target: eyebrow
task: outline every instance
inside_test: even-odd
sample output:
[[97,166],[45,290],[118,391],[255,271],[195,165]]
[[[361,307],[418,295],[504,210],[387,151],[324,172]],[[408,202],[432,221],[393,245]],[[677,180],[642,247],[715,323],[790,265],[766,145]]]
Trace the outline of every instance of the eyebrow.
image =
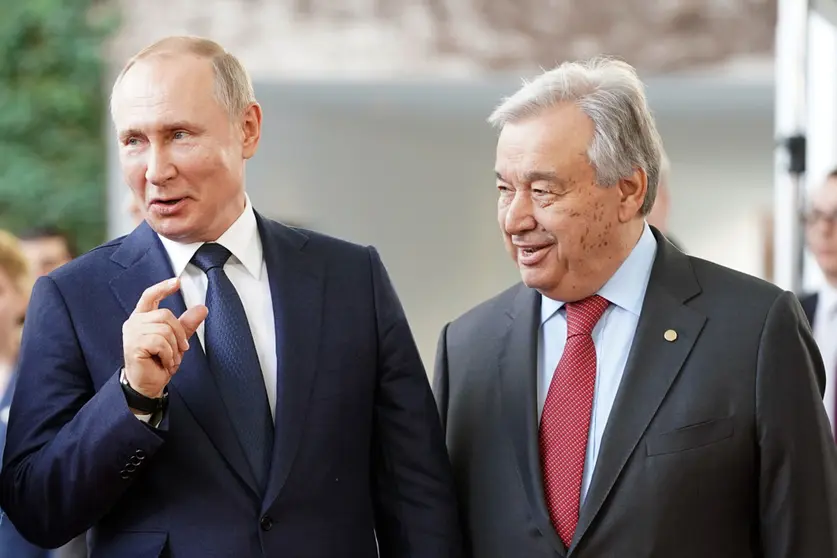
[[[189,130],[197,132],[203,131],[203,128],[194,123],[186,121],[177,121],[165,125],[159,128],[160,131],[167,132],[171,132],[177,130]],[[135,136],[143,136],[145,133],[135,128],[130,128],[119,133],[119,138],[123,140]]]
[[[528,171],[523,176],[524,183],[542,182],[549,182],[555,184],[561,184],[564,182],[555,172],[549,171]],[[510,182],[504,178],[499,171],[495,171],[496,178],[505,182]]]

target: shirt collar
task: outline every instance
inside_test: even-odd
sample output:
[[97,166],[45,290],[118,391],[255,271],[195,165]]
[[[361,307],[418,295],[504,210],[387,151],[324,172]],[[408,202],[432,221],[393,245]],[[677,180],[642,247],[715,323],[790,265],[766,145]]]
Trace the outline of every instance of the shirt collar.
[[[637,316],[640,314],[652,267],[656,256],[657,242],[647,222],[639,241],[626,259],[614,274],[597,293],[611,303]],[[551,299],[541,295],[541,325],[548,320],[564,306],[564,302]]]
[[[246,204],[243,212],[233,224],[215,241],[230,251],[233,257],[239,261],[256,280],[260,278],[263,256],[262,246],[254,211],[249,196],[246,196]],[[162,236],[158,235],[169,257],[175,276],[180,277],[196,252],[205,243],[199,242],[185,244],[176,242]]]

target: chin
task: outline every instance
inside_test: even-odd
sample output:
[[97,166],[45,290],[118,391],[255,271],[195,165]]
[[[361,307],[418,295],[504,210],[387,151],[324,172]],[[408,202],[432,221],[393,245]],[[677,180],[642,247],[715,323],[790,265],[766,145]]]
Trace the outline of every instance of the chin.
[[545,276],[544,270],[536,269],[530,269],[519,267],[520,276],[522,281],[527,287],[539,290],[541,290],[551,283]]
[[188,237],[191,231],[186,222],[182,219],[162,218],[156,218],[152,219],[147,219],[149,226],[157,233],[171,240],[180,241],[185,241]]
[[539,268],[529,269],[520,267],[519,269],[522,282],[528,287],[537,291],[547,297],[557,300],[569,300],[573,293],[566,290],[567,282],[567,274],[553,268]]

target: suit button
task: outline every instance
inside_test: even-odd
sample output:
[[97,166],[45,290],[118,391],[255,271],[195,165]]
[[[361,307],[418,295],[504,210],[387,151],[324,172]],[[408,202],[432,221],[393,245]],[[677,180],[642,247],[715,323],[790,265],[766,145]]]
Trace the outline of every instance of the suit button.
[[132,466],[137,467],[141,464],[142,460],[136,456],[132,456],[129,461]]
[[123,471],[120,471],[120,477],[124,480],[128,480],[130,477],[130,473],[125,470],[121,470]]
[[143,450],[139,449],[135,451],[135,456],[141,460],[144,459],[145,455],[145,453]]
[[267,531],[271,530],[273,526],[273,522],[272,518],[268,516],[265,516],[261,518],[260,523],[261,528],[265,531]]

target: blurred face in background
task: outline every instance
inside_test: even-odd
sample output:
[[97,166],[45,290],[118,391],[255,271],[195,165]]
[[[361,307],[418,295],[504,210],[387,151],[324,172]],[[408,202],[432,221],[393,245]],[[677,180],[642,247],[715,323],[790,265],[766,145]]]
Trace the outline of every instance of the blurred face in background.
[[139,60],[126,73],[114,89],[112,111],[118,137],[121,166],[127,183],[141,204],[145,219],[154,230],[167,238],[181,242],[215,241],[241,215],[246,202],[244,190],[244,162],[255,153],[260,133],[261,111],[257,104],[251,105],[241,116],[231,120],[227,110],[216,98],[214,70],[209,60],[188,54],[165,53]]
[[524,283],[552,299],[571,302],[590,296],[601,288],[631,251],[641,234],[643,221],[640,210],[646,191],[645,173],[640,171],[612,186],[599,186],[587,154],[594,132],[593,122],[574,103],[564,103],[535,116],[505,124],[498,140],[495,168],[499,192],[498,219],[508,251],[517,264]]
[[65,239],[60,236],[45,236],[47,237],[35,238],[21,241],[20,244],[22,250],[29,263],[30,268],[35,277],[48,274],[62,265],[72,260],[72,255]]
[[22,323],[28,301],[28,294],[25,290],[20,279],[14,280],[6,270],[0,267],[0,342],[12,344],[12,351],[18,342]]
[[829,178],[822,187],[813,194],[810,205],[805,215],[805,231],[807,244],[826,278],[833,285],[837,285],[837,178]]
[[0,231],[0,362],[6,366],[13,364],[18,352],[23,321],[33,281],[33,277],[25,255],[17,238],[5,231]]

